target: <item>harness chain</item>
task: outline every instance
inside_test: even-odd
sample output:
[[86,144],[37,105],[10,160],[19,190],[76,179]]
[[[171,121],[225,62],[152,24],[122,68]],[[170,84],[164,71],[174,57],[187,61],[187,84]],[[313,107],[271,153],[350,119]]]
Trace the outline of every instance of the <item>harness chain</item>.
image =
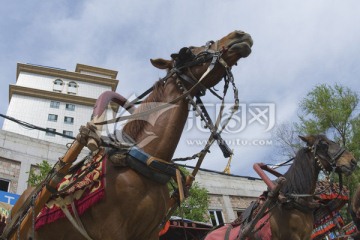
[[[198,158],[196,166],[191,174],[187,177],[185,186],[190,187],[195,178],[195,174],[196,175],[206,154],[208,153],[211,146],[215,140],[218,140],[219,146],[223,146],[222,150],[228,148],[227,153],[231,153],[231,151],[225,144],[220,135],[223,130],[226,126],[232,117],[235,112],[237,111],[239,102],[238,97],[238,91],[234,82],[233,76],[230,69],[223,60],[223,65],[226,69],[227,74],[228,78],[225,78],[225,82],[221,106],[221,108],[216,122],[214,126],[203,104],[200,104],[200,107],[196,104],[192,98],[187,98],[192,105],[194,111],[196,111],[201,118],[210,129],[211,134],[205,146],[199,153],[195,154],[191,157],[174,159],[171,161],[181,161]],[[224,101],[228,87],[230,81],[233,87],[234,93],[235,103],[229,116],[226,120],[225,124],[222,125],[221,130],[217,131],[219,125],[223,114],[222,113],[224,109]],[[175,211],[177,207],[175,203],[181,204],[178,200],[174,200],[176,201],[170,208],[167,215],[160,226],[161,228],[171,216],[171,214]],[[179,86],[179,88],[186,92],[186,89],[183,83],[179,80],[177,83]],[[200,97],[197,97],[198,101],[201,102]],[[176,198],[176,194],[171,197]]]

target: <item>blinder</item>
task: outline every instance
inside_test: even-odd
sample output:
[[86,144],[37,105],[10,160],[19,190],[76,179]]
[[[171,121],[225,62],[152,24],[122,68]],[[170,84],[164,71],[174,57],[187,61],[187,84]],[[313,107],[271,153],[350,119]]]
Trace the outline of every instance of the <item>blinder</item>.
[[191,49],[187,47],[184,47],[180,49],[179,53],[177,53],[171,54],[171,58],[175,61],[174,63],[174,67],[179,68],[185,65],[185,63],[186,63],[190,62],[194,60],[196,56],[192,53]]
[[332,154],[328,153],[331,158],[331,162],[333,163],[337,162],[335,161],[338,160],[344,152],[345,150],[345,148],[344,147],[340,147],[340,149],[334,154]]
[[[333,169],[336,165],[336,161],[339,159],[346,149],[344,147],[340,147],[336,152],[332,153],[332,152],[329,148],[329,146],[330,145],[321,143],[323,141],[321,140],[317,140],[312,147],[314,154],[314,156],[318,155],[322,157],[321,158],[327,161]],[[325,150],[325,153],[320,152],[317,150],[321,149],[319,150]],[[325,154],[328,156],[323,156]]]
[[[210,71],[214,68],[215,64],[219,62],[226,70],[228,76],[229,68],[226,63],[221,57],[223,50],[216,49],[218,43],[211,40],[206,43],[204,47],[204,50],[197,54],[194,54],[192,51],[193,47],[184,47],[180,49],[179,53],[171,54],[171,57],[174,61],[173,67],[170,71],[170,75],[175,72],[180,78],[180,79],[186,82],[192,86],[197,85],[198,91],[196,95],[199,96],[204,96],[207,89],[201,82]],[[189,68],[194,66],[203,64],[208,62],[210,63],[206,72],[202,75],[200,79],[197,79],[193,74]],[[209,48],[215,43],[215,51]],[[187,69],[189,70],[187,74],[183,73],[183,69]],[[214,93],[211,89],[209,90]]]

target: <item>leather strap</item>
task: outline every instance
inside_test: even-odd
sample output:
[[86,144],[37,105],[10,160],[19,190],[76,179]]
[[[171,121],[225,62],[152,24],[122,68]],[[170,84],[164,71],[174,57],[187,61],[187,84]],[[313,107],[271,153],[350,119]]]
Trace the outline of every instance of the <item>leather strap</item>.
[[224,240],[229,240],[230,235],[231,231],[233,228],[234,227],[230,224],[229,224],[224,237]]
[[138,160],[144,164],[155,170],[170,176],[176,176],[176,166],[158,158],[151,156],[139,148],[135,146],[133,146],[130,150],[128,154],[132,157]]
[[74,211],[75,219],[72,215],[68,209],[66,203],[61,204],[61,209],[64,213],[65,215],[72,224],[81,234],[84,237],[88,240],[92,240],[92,239],[88,234],[83,225],[77,213],[77,211],[73,201],[71,202],[73,213]]

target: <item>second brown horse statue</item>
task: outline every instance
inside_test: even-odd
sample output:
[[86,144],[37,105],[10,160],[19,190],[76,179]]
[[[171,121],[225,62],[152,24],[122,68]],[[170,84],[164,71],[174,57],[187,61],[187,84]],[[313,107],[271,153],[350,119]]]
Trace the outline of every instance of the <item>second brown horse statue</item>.
[[356,166],[356,161],[353,155],[338,144],[330,140],[325,135],[310,135],[310,136],[300,138],[307,143],[307,147],[300,149],[297,153],[290,168],[284,175],[286,181],[280,189],[281,201],[275,201],[270,204],[268,208],[268,213],[259,220],[251,231],[247,236],[242,235],[242,231],[246,228],[246,224],[241,225],[248,219],[241,219],[232,224],[228,224],[209,233],[204,240],[251,240],[310,240],[313,228],[314,219],[313,212],[319,204],[313,198],[319,173],[322,170],[327,174],[334,171],[348,175],[352,173]]
[[[249,35],[241,31],[235,31],[217,41],[211,42],[205,46],[184,48],[177,54],[172,54],[172,60],[156,59],[151,61],[154,66],[161,69],[167,69],[171,74],[155,83],[152,92],[134,112],[133,115],[145,112],[138,120],[128,122],[123,129],[124,133],[137,144],[137,149],[131,158],[149,156],[153,159],[170,162],[180,139],[186,121],[188,116],[189,102],[194,96],[216,85],[240,58],[246,57],[251,53],[252,39]],[[112,161],[107,161],[106,170],[105,195],[103,199],[83,213],[80,218],[89,239],[100,240],[153,240],[158,239],[159,227],[167,212],[169,205],[169,192],[166,183],[160,183],[142,174],[128,166],[120,166]],[[86,238],[75,229],[68,219],[64,218],[43,226],[35,231],[35,239],[77,240]],[[154,112],[150,110],[161,103],[171,103],[169,108]],[[31,229],[25,233],[21,233],[20,239],[30,239]],[[117,151],[110,148],[107,152],[109,160]],[[21,197],[14,209],[18,209],[25,197]],[[139,84],[143,84],[147,80],[145,75],[139,79]],[[182,97],[186,89],[191,91],[188,97]],[[176,67],[178,71],[171,71]],[[196,83],[201,79],[201,84]]]

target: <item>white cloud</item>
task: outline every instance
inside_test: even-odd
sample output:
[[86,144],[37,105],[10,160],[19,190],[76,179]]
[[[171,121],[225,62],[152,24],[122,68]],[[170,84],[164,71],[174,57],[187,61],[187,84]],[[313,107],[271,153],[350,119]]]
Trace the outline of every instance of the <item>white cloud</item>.
[[[278,121],[296,121],[298,103],[312,87],[321,83],[339,83],[359,91],[358,77],[360,72],[360,49],[357,45],[360,41],[360,16],[358,12],[360,5],[358,1],[268,1],[245,1],[225,0],[220,2],[212,0],[204,1],[115,1],[71,1],[54,2],[34,1],[29,4],[15,0],[0,10],[3,19],[0,24],[2,46],[0,46],[1,98],[0,112],[5,113],[8,100],[7,96],[8,84],[15,83],[16,62],[27,62],[74,70],[76,63],[80,63],[118,70],[119,92],[126,96],[143,91],[165,73],[150,66],[149,58],[168,58],[171,53],[176,52],[183,46],[204,44],[207,40],[215,40],[236,29],[247,31],[251,34],[254,40],[253,52],[249,57],[240,61],[233,71],[239,90],[239,94],[241,102],[272,102],[276,104]],[[272,147],[241,146],[236,149],[237,156],[233,159],[233,172],[247,173],[253,161],[266,161]],[[217,170],[222,169],[226,163],[215,145],[213,152],[208,155],[211,159],[204,162],[204,166]],[[258,129],[250,129],[240,134],[241,138],[269,137]],[[180,144],[176,156],[193,149]]]

